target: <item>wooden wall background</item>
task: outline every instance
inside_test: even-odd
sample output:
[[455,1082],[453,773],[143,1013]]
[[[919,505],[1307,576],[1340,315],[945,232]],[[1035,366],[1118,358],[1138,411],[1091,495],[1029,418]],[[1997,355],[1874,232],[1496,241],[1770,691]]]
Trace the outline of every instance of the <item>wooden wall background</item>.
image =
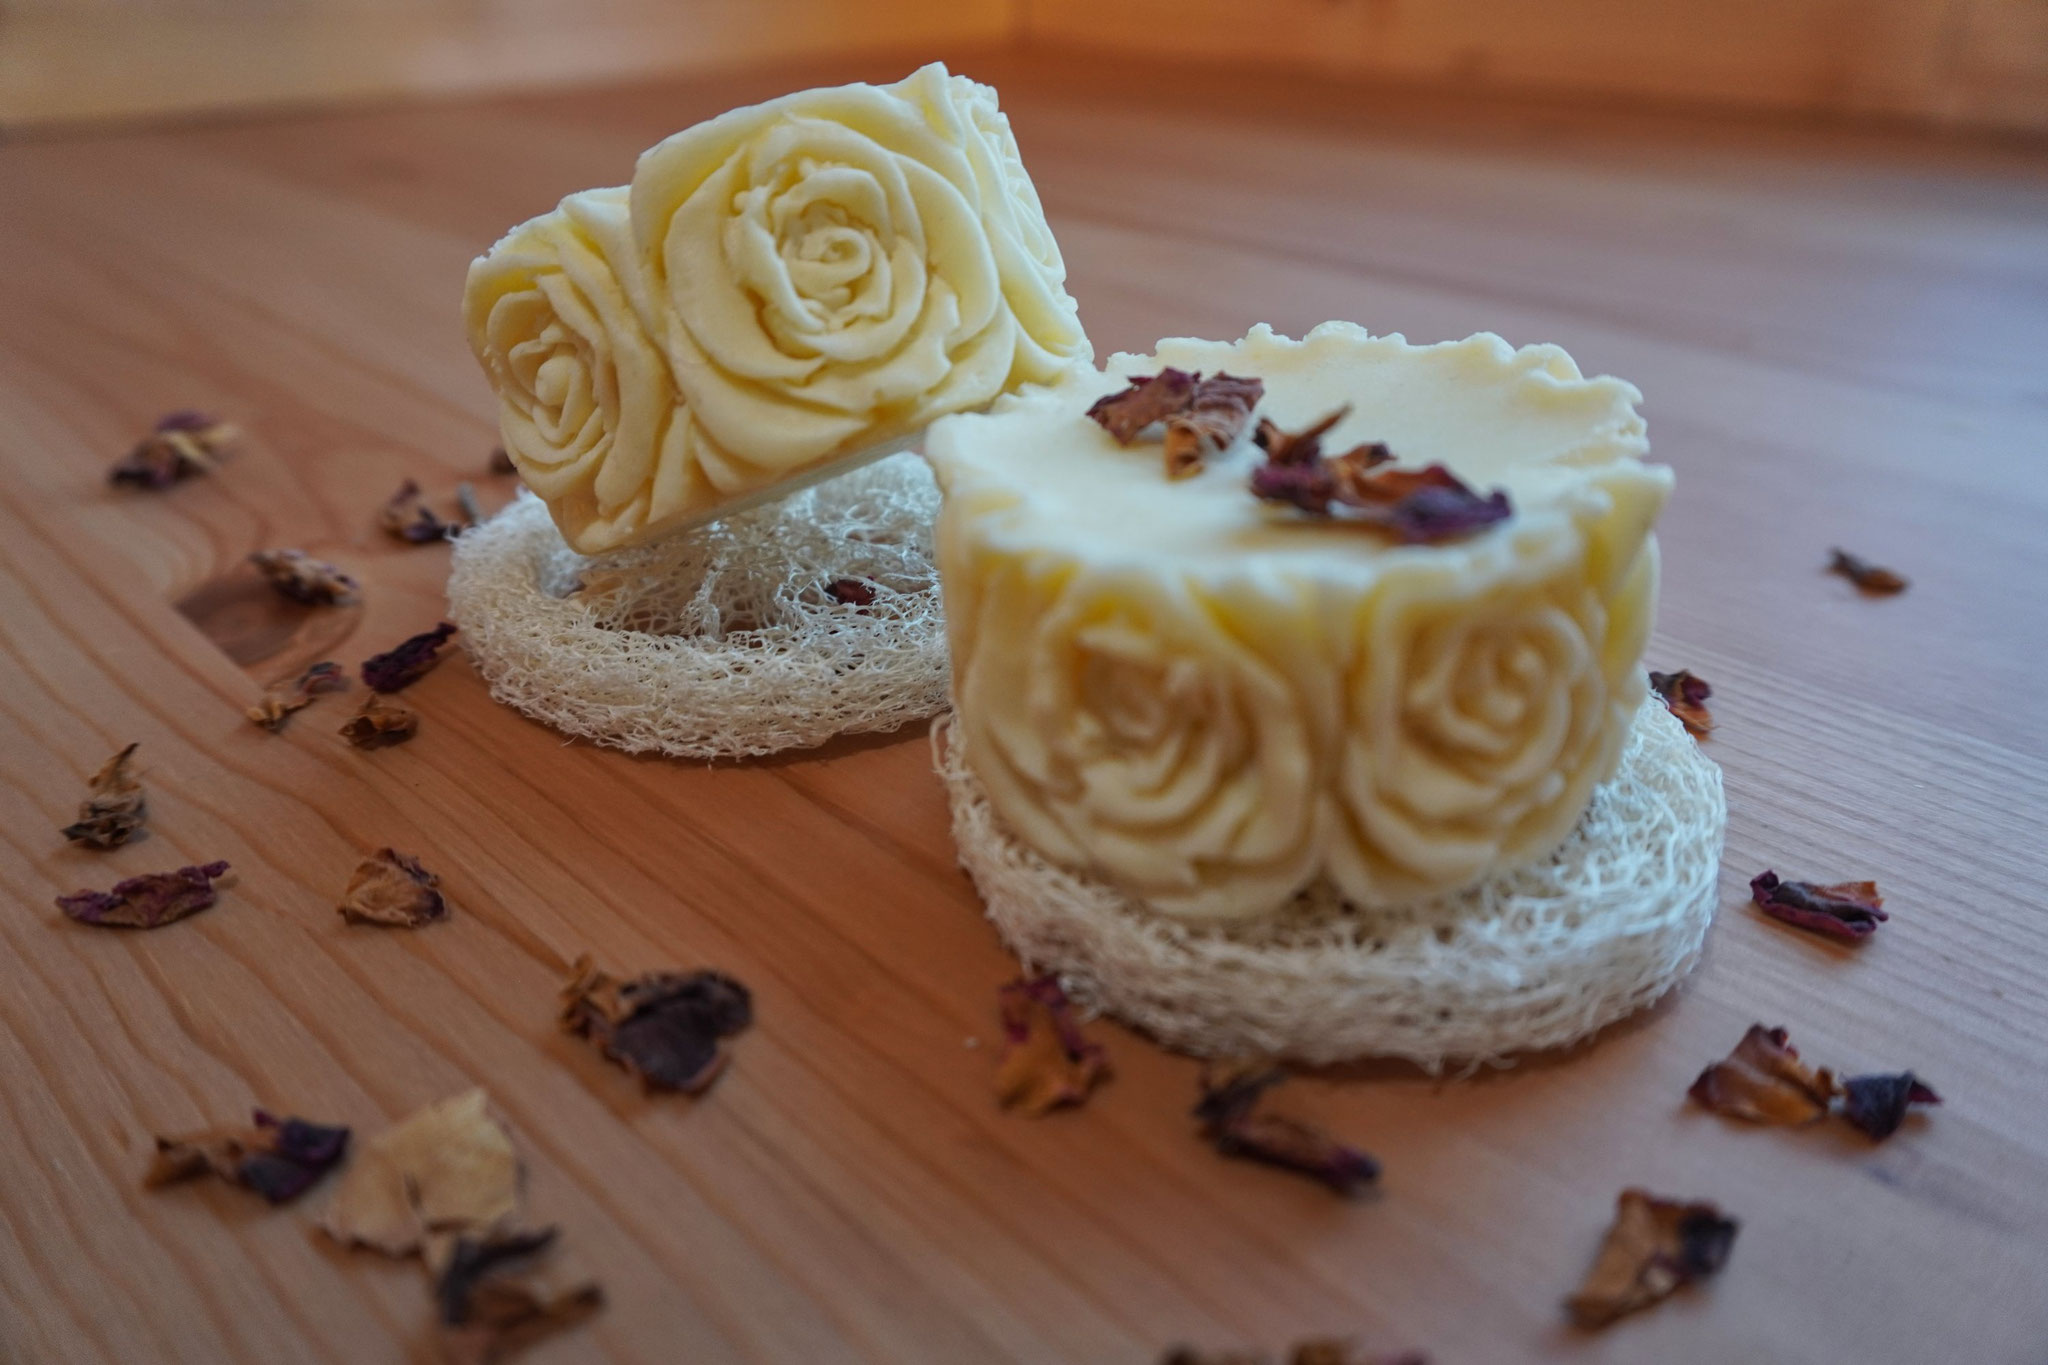
[[1443,87],[1899,118],[1929,124],[2012,131],[2048,132],[2048,0],[0,0],[0,126],[18,127],[251,106],[583,82],[830,53],[961,54],[1007,44],[1110,50],[1146,62],[1167,58],[1293,67]]

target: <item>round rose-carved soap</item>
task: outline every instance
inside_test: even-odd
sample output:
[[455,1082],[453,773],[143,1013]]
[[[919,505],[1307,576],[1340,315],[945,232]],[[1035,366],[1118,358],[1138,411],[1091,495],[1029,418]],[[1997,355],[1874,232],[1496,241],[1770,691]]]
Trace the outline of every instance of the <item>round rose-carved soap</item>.
[[[1492,334],[1426,347],[1330,322],[1296,342],[1260,326],[1239,343],[1163,340],[1156,356],[1126,356],[936,425],[926,447],[946,496],[937,534],[961,743],[996,812],[1022,840],[1056,862],[1107,880],[1159,912],[1193,919],[1242,920],[1272,915],[1321,878],[1358,906],[1396,905],[1457,890],[1554,850],[1615,766],[1646,687],[1639,661],[1653,618],[1658,562],[1652,528],[1672,486],[1669,471],[1648,465],[1637,389],[1613,377],[1588,378],[1554,345],[1514,349]],[[1503,491],[1510,513],[1422,544],[1342,514],[1323,516],[1252,494],[1251,475],[1267,458],[1246,433],[1187,477],[1168,477],[1157,433],[1123,446],[1086,414],[1095,401],[1165,367],[1263,380],[1258,416],[1295,431],[1347,404],[1351,410],[1322,440],[1326,452],[1383,441],[1397,471],[1442,465],[1480,495]]]
[[846,454],[912,433],[939,415],[974,408],[1024,384],[1047,382],[1093,358],[1065,284],[1063,262],[994,91],[934,64],[889,87],[860,84],[806,91],[730,112],[674,135],[641,156],[630,186],[571,195],[557,209],[515,229],[471,266],[463,305],[470,343],[498,394],[505,450],[574,549],[589,555],[643,541]]

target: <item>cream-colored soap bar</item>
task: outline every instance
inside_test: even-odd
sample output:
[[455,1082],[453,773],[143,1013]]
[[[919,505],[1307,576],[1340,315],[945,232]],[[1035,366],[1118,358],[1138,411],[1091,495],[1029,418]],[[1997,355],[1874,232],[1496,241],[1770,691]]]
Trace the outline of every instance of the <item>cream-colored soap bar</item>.
[[1093,355],[1064,284],[1065,267],[994,91],[934,64],[889,87],[861,84],[811,90],[730,112],[669,138],[641,156],[630,186],[573,194],[555,210],[515,229],[470,268],[463,311],[471,345],[499,395],[504,447],[574,549],[590,554],[638,542],[844,454],[913,432],[938,415],[982,406],[999,394],[1088,363]]
[[[1554,849],[1578,820],[1595,785],[1611,774],[1646,684],[1638,661],[1651,626],[1658,568],[1652,527],[1672,485],[1668,471],[1639,462],[1647,447],[1635,387],[1612,377],[1586,379],[1556,346],[1513,349],[1494,335],[1424,347],[1331,322],[1297,343],[1260,326],[1240,343],[1164,340],[1156,357],[1130,356],[935,426],[926,447],[946,495],[937,536],[961,735],[994,807],[1021,838],[1055,861],[1106,878],[1162,912],[1206,920],[1267,916],[1320,876],[1361,905],[1392,904],[1453,890]],[[1085,414],[1092,401],[1164,366],[1263,378],[1261,414],[1292,430],[1351,403],[1325,449],[1384,440],[1404,466],[1441,463],[1478,490],[1506,489],[1513,516],[1460,540],[1410,547],[1358,526],[1316,521],[1251,496],[1248,473],[1263,458],[1247,437],[1191,478],[1168,480],[1156,439],[1121,448]]]

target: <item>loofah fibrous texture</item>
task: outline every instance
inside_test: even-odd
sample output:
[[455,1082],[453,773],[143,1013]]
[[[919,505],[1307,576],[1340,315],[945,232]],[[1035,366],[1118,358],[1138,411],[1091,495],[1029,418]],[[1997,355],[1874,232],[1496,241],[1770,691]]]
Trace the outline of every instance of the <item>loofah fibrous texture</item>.
[[[497,699],[564,733],[625,750],[700,759],[749,757],[816,745],[840,733],[890,730],[946,709],[949,667],[930,535],[939,494],[921,458],[901,454],[775,503],[666,540],[589,559],[568,549],[539,499],[527,494],[457,540],[448,592],[462,640]],[[874,595],[867,603],[838,601],[828,589],[843,579]]]
[[1310,888],[1275,920],[1215,928],[1155,914],[1111,886],[1050,863],[1011,836],[985,798],[949,717],[933,735],[960,856],[1002,937],[1031,969],[1058,972],[1076,998],[1187,1052],[1207,1056],[1259,1055],[1321,1065],[1362,1057],[1403,1057],[1433,1072],[1573,1043],[1659,999],[1695,966],[1713,913],[1726,814],[1720,771],[1654,698],[1636,715],[1617,774],[1598,789],[1574,833],[1548,858],[1459,892],[1396,909],[1360,910],[1323,884]]

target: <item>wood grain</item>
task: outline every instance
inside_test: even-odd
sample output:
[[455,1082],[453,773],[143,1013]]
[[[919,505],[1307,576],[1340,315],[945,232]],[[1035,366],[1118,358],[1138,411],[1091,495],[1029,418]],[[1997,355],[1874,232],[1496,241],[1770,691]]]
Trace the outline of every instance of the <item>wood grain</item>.
[[[1035,1123],[1002,1117],[990,1102],[994,989],[1012,970],[957,870],[921,734],[751,765],[686,767],[572,745],[496,706],[459,658],[411,691],[425,724],[414,744],[363,755],[334,734],[347,708],[324,700],[272,737],[241,719],[275,652],[306,639],[220,610],[249,550],[293,543],[355,571],[368,600],[318,644],[353,662],[438,618],[447,553],[381,539],[372,512],[403,476],[510,496],[483,475],[491,406],[454,323],[463,266],[503,229],[577,187],[620,181],[638,149],[695,117],[817,79],[899,74],[872,62],[582,94],[0,147],[0,837],[0,1359],[43,1362],[425,1360],[430,1310],[416,1271],[327,1246],[308,1207],[278,1211],[216,1184],[142,1192],[150,1134],[236,1120],[257,1102],[373,1129],[472,1083],[488,1087],[530,1168],[530,1205],[613,1300],[596,1322],[533,1353],[542,1362],[1152,1362],[1169,1343],[1266,1345],[1336,1331],[1445,1362],[2040,1362],[2048,1334],[2048,954],[2042,905],[2048,718],[2032,699],[2048,657],[2041,537],[2047,484],[2048,172],[2037,158],[1960,143],[1420,101],[1383,109],[1338,86],[1016,58],[979,69],[1002,83],[1101,350],[1342,316],[1422,340],[1494,328],[1516,341],[1553,340],[1644,387],[1656,454],[1678,470],[1654,663],[1711,678],[1732,808],[1723,908],[1700,973],[1672,1000],[1584,1049],[1449,1083],[1373,1065],[1299,1081],[1293,1101],[1384,1159],[1385,1193],[1352,1206],[1288,1176],[1220,1160],[1192,1137],[1193,1064],[1102,1024],[1118,1075],[1085,1111]],[[652,1099],[552,1022],[558,976],[584,950],[614,969],[716,963],[755,986],[760,1021],[706,1100]],[[1882,1148],[1845,1134],[1747,1131],[1686,1108],[1685,1086],[1754,1020],[1786,1024],[1810,1057],[1855,1069],[1916,1068],[1949,1102]],[[1559,1308],[1628,1182],[1723,1202],[1745,1225],[1719,1282],[1592,1338],[1564,1328]],[[1792,876],[1877,876],[1897,914],[1873,944],[1841,951],[1760,919],[1741,889],[1765,865]],[[148,935],[70,925],[54,894],[208,857],[236,867],[219,907]],[[102,470],[162,409],[217,408],[250,434],[222,472],[156,497],[107,489]],[[346,927],[332,908],[354,862],[388,842],[440,873],[456,918],[416,934]],[[107,855],[71,851],[56,835],[97,764],[136,739],[154,814],[148,838]],[[1820,569],[1839,542],[1912,575],[1903,598],[1867,601]]]

